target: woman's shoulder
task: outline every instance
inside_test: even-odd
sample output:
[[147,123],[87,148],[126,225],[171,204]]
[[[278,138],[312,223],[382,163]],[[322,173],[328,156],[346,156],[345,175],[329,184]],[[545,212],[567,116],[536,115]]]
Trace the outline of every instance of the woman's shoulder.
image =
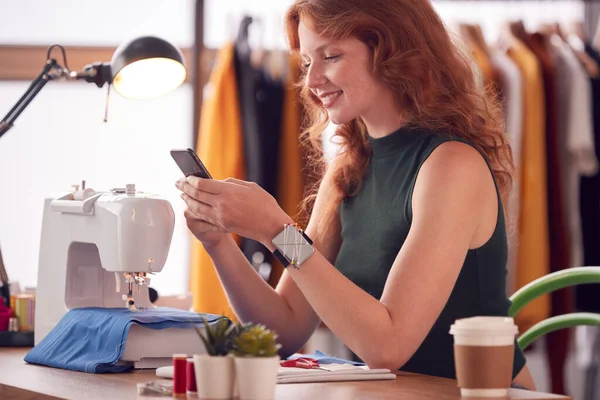
[[465,140],[459,140],[447,137],[441,139],[438,137],[433,140],[433,146],[421,169],[431,178],[453,180],[459,178],[471,180],[474,183],[485,181],[489,175],[489,169],[487,161],[482,153],[473,145]]
[[451,169],[456,168],[466,168],[475,166],[486,167],[488,163],[486,156],[476,147],[474,143],[467,138],[459,137],[443,131],[439,131],[421,128],[416,128],[416,134],[420,136],[423,144],[423,162],[431,158],[446,167]]

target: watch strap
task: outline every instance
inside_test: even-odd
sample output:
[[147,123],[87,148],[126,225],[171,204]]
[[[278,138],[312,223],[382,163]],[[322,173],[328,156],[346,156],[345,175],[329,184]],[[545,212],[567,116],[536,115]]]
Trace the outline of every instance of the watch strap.
[[275,249],[275,250],[273,253],[274,257],[282,264],[284,268],[286,268],[290,265],[290,261],[283,255],[279,249]]
[[[282,264],[284,268],[287,268],[291,263],[291,262],[277,247],[272,253],[277,260]],[[313,241],[306,234],[303,229],[299,229],[297,224],[290,224],[295,226],[297,230],[311,247],[313,245]],[[285,225],[284,228],[285,229],[289,225]]]

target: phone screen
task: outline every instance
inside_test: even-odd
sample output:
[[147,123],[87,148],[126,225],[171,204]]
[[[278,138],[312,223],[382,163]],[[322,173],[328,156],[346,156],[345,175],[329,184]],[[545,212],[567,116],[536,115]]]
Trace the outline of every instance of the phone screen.
[[189,148],[185,150],[171,150],[171,155],[179,167],[186,177],[191,175],[207,179],[212,179],[212,177],[197,155],[194,150]]

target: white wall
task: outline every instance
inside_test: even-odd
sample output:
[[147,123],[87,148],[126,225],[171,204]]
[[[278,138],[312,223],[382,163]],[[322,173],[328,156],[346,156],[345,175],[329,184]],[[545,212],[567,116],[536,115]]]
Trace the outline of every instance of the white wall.
[[[153,281],[153,285],[164,295],[183,293],[187,287],[189,252],[189,237],[183,216],[183,203],[173,184],[181,173],[170,157],[169,149],[192,146],[193,95],[191,86],[186,84],[167,96],[152,100],[140,101],[126,100],[112,90],[108,123],[103,122],[106,88],[100,90],[93,85],[81,82],[67,83],[49,82],[17,120],[14,127],[0,139],[0,243],[9,278],[25,286],[36,286],[43,198],[53,192],[65,190],[85,179],[89,187],[102,191],[134,182],[139,190],[160,194],[170,200],[176,213],[176,226],[168,259],[164,269]],[[128,37],[152,33],[170,40],[180,47],[193,46],[194,0],[112,0],[100,2],[65,0],[42,1],[38,0],[0,0],[2,23],[0,30],[0,44],[29,44],[46,45],[57,43],[68,45],[84,45],[115,46]],[[5,82],[0,82],[0,117],[4,116],[29,86],[29,82]],[[109,12],[99,13],[98,6]],[[40,72],[45,60],[40,60]]]
[[100,1],[80,0],[0,0],[0,15],[2,19],[0,31],[0,44],[25,44],[48,45],[56,42],[65,45],[109,45],[116,46],[129,37],[150,34],[156,35],[172,41],[180,47],[191,47],[194,42],[194,0],[104,0]]

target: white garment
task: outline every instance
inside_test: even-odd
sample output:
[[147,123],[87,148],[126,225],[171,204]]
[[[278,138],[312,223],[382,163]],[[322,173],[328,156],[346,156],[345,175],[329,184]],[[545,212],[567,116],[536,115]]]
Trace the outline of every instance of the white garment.
[[490,55],[490,61],[502,75],[503,83],[503,106],[507,137],[512,150],[514,163],[516,171],[508,206],[512,228],[509,233],[508,244],[509,242],[507,267],[508,271],[507,282],[507,296],[512,295],[516,289],[516,276],[518,245],[518,218],[520,210],[520,181],[519,176],[523,135],[523,89],[521,73],[518,67],[507,54],[498,50],[493,50]]
[[584,371],[592,365],[600,366],[600,326],[577,326],[575,329],[575,356],[576,364],[580,369]]
[[588,176],[594,175],[598,168],[598,161],[595,156],[591,88],[588,76],[570,47],[555,34],[550,39],[551,45],[550,49],[555,61],[558,85],[557,90],[559,101],[558,110],[560,115],[559,122],[559,149],[564,216],[566,216],[570,239],[570,267],[583,265],[583,246],[579,205],[579,183],[581,175]]

